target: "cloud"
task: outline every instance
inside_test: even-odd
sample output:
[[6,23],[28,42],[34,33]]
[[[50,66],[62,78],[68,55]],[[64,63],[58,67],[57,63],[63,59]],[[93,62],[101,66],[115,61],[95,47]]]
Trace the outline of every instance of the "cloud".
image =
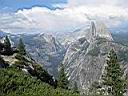
[[[26,32],[31,32],[31,29],[33,29],[33,31],[40,32],[63,32],[70,31],[78,27],[83,25],[87,20],[84,15],[75,12],[71,9],[67,9],[61,10],[59,9],[55,10],[51,10],[47,8],[43,7],[34,7],[31,9],[26,9],[20,10],[14,14],[12,15],[6,15],[2,17],[0,17],[1,23],[0,21],[0,25],[3,25],[3,27],[1,28],[10,30],[10,32],[14,32],[18,31],[20,32],[20,30],[18,29],[13,30],[11,29],[16,28],[25,29],[21,31],[24,31],[26,28]],[[7,22],[7,23],[4,22],[8,21]]]
[[60,9],[58,8],[63,9],[68,5],[64,3],[59,3],[57,4],[52,4],[53,9],[54,8],[57,8]]
[[[25,9],[19,10],[15,13],[8,13],[0,14],[0,29],[13,33],[34,33],[41,32],[54,34],[57,32],[70,32],[75,30],[78,28],[86,27],[89,23],[89,19],[100,20],[104,22],[108,27],[108,28],[117,26],[122,24],[122,22],[127,21],[128,21],[128,8],[119,6],[117,0],[112,0],[112,2],[107,2],[110,0],[69,0],[69,1],[68,5],[63,4],[63,9],[61,9],[51,10],[45,7],[33,7],[30,9]],[[60,7],[61,7],[61,3],[59,6],[58,4],[53,6]],[[123,6],[123,2],[119,4],[122,4]],[[100,4],[100,6],[96,6],[99,4]],[[94,4],[92,7],[91,4]]]
[[85,5],[94,6],[107,5],[116,6],[123,7],[127,7],[128,4],[127,3],[126,4],[127,0],[69,0],[68,2],[68,6],[71,6],[69,7],[74,6],[80,6]]

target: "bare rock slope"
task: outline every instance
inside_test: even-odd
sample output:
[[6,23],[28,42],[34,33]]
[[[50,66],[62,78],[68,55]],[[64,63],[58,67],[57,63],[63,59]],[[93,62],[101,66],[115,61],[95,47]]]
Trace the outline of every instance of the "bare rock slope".
[[88,35],[85,35],[85,37],[80,38],[74,42],[73,41],[67,50],[63,63],[65,65],[67,74],[68,74],[69,78],[72,82],[72,84],[75,82],[77,82],[78,86],[81,90],[84,89],[84,90],[90,87],[91,84],[96,81],[100,79],[102,74],[104,70],[104,65],[105,67],[108,52],[112,49],[115,49],[118,55],[119,61],[122,67],[125,71],[125,74],[128,74],[128,47],[115,42],[114,41],[110,33],[105,26],[106,25],[101,24],[97,24],[94,22],[92,22],[90,26],[90,33],[84,32]]

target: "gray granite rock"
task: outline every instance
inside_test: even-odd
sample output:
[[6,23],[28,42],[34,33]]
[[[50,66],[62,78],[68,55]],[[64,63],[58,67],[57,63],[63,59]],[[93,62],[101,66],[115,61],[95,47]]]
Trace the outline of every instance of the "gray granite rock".
[[[90,87],[91,84],[96,81],[100,80],[101,77],[104,70],[105,64],[106,66],[106,61],[108,53],[111,49],[115,49],[116,53],[117,52],[121,66],[125,71],[125,75],[128,74],[128,62],[126,58],[128,58],[128,47],[115,42],[112,37],[109,31],[107,30],[106,29],[104,25],[102,24],[98,26],[93,22],[91,25],[92,27],[89,28],[95,28],[93,29],[89,29],[92,30],[89,34],[71,43],[67,50],[67,51],[64,58],[63,63],[65,66],[68,77],[69,75],[69,80],[73,82],[77,82],[78,85],[80,90],[85,90]],[[81,43],[81,39],[83,40]]]

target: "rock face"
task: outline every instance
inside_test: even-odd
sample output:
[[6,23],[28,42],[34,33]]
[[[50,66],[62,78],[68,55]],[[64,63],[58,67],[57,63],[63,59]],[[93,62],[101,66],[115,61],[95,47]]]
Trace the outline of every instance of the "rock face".
[[[104,70],[104,66],[106,63],[107,56],[108,52],[112,49],[115,49],[119,57],[119,61],[122,66],[125,70],[125,74],[128,74],[128,59],[127,61],[128,55],[128,47],[122,45],[113,41],[113,39],[110,33],[105,27],[103,24],[95,24],[93,21],[91,24],[90,31],[89,31],[90,33],[72,43],[71,44],[67,50],[63,63],[65,66],[67,74],[72,82],[72,83],[77,82],[78,85],[81,91],[83,89],[89,88],[92,83],[100,79],[102,74]],[[87,33],[89,32],[84,32]]]
[[96,21],[98,22],[92,21],[91,22],[90,27],[88,32],[84,32],[86,33],[85,36],[88,41],[88,42],[92,42],[97,38],[104,38],[109,40],[110,41],[114,40],[113,39],[110,32],[108,30],[104,23],[100,22]]
[[89,31],[88,30],[88,26],[86,29],[86,27],[83,29],[78,29],[72,32],[68,32],[63,34],[57,35],[57,38],[61,43],[63,45],[66,47],[67,47],[72,43],[70,42],[74,42],[79,39],[83,37],[85,37],[85,32]]
[[77,42],[77,40],[83,38],[87,38],[85,39],[89,42],[92,42],[96,37],[105,38],[109,40],[110,41],[114,40],[113,39],[110,32],[109,31],[106,27],[105,24],[99,21],[91,21],[89,25],[87,25],[83,28],[78,29],[73,32],[68,32],[64,34],[57,36],[57,37],[63,45],[70,45],[71,42]]
[[58,71],[58,67],[60,63],[61,65],[61,62],[63,59],[65,51],[65,49],[55,38],[50,35],[44,34],[33,34],[35,35],[30,34],[32,35],[27,35],[13,36],[15,37],[11,39],[14,41],[16,41],[15,44],[18,41],[19,37],[22,37],[25,43],[27,52],[28,52],[33,59],[37,62],[41,64],[43,64],[43,65],[49,72],[50,73],[55,76],[57,76]]

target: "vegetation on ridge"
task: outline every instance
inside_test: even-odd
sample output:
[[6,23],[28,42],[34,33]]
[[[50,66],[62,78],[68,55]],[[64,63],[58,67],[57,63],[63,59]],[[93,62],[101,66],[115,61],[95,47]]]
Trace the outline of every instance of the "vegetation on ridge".
[[[14,64],[12,65],[8,64],[11,66],[4,68],[6,67],[2,66],[1,65],[5,64],[4,58],[0,57],[0,80],[0,96],[78,96],[80,95],[76,92],[72,90],[68,90],[68,86],[66,90],[66,88],[64,88],[57,86],[57,81],[45,70],[38,64],[34,64],[34,62],[28,57],[26,52],[24,43],[23,43],[22,39],[19,40],[18,49],[17,47],[18,51],[16,53],[15,58],[16,60]],[[7,36],[5,40],[6,41],[3,48],[6,48],[5,53],[12,51],[11,45],[9,40]],[[10,55],[14,55],[13,54],[9,54],[10,57]],[[7,54],[5,54],[3,55],[9,55]],[[0,51],[1,53],[1,49]],[[2,50],[3,52],[3,49]]]

